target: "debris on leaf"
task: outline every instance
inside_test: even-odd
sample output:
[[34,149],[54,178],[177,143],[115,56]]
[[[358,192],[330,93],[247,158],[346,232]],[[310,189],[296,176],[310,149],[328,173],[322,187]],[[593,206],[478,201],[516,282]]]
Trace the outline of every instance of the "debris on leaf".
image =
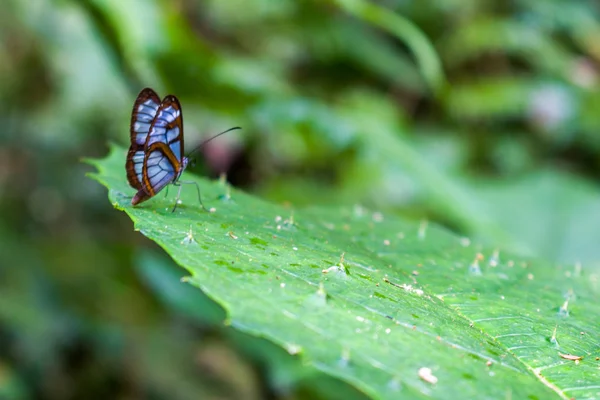
[[432,374],[432,370],[431,369],[426,367],[423,367],[419,369],[418,374],[419,378],[420,378],[426,382],[433,384],[437,384],[438,378]]
[[578,356],[569,354],[565,354],[559,353],[559,356],[564,359],[575,361],[577,362],[583,359],[583,356]]

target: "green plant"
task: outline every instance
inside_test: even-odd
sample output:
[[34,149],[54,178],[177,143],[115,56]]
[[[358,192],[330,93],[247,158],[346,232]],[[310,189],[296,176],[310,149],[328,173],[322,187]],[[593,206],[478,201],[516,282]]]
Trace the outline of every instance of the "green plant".
[[598,393],[598,349],[596,320],[600,307],[594,299],[598,292],[598,274],[588,276],[580,267],[552,268],[541,262],[525,260],[479,246],[424,221],[417,224],[358,207],[295,210],[271,204],[230,188],[222,182],[211,183],[196,178],[213,213],[202,212],[191,190],[183,195],[183,205],[171,214],[172,198],[159,196],[141,207],[130,207],[131,193],[123,176],[124,149],[114,146],[108,158],[92,162],[99,170],[92,176],[109,188],[109,198],[115,207],[123,210],[133,219],[136,229],[157,243],[191,275],[184,280],[199,288],[226,310],[226,323],[239,330],[270,339],[315,368],[345,380],[375,398],[396,398],[401,395],[413,398],[568,398],[593,398]]

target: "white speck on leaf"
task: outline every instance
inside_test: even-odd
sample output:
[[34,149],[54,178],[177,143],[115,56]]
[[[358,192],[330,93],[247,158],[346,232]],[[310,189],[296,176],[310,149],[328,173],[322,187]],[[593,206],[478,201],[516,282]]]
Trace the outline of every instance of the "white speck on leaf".
[[569,299],[567,299],[560,307],[558,312],[559,316],[569,317],[568,307]]
[[428,221],[426,220],[422,220],[420,223],[418,231],[418,238],[421,240],[425,239],[426,235],[427,225],[428,227]]
[[338,363],[341,367],[346,367],[349,365],[350,359],[350,352],[348,349],[344,348],[342,351],[340,359]]
[[384,218],[383,214],[380,212],[374,212],[372,216],[373,221],[376,222],[382,222]]
[[196,242],[193,236],[193,233],[192,228],[190,225],[190,229],[187,233],[186,236],[182,239],[180,243],[183,244],[188,245]]
[[493,253],[489,260],[488,265],[491,267],[497,267],[500,261],[499,258],[499,251],[497,248]]
[[432,370],[431,369],[426,367],[423,367],[419,369],[418,374],[419,378],[420,378],[426,382],[433,384],[435,384],[438,382],[438,378],[432,374]]
[[294,355],[298,354],[302,349],[301,346],[300,346],[296,344],[291,344],[291,343],[286,345],[286,348],[289,354]]

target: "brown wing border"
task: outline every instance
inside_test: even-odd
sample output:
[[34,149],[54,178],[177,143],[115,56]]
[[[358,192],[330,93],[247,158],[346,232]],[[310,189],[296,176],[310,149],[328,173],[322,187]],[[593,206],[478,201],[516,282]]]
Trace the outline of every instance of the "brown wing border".
[[140,190],[144,187],[137,177],[133,160],[135,153],[139,151],[144,151],[144,146],[137,144],[136,135],[133,128],[138,116],[138,112],[137,110],[140,104],[150,99],[158,104],[162,104],[160,98],[154,90],[150,88],[144,88],[139,93],[133,105],[130,124],[130,147],[127,154],[125,168],[126,166],[127,177],[129,184],[134,188]]

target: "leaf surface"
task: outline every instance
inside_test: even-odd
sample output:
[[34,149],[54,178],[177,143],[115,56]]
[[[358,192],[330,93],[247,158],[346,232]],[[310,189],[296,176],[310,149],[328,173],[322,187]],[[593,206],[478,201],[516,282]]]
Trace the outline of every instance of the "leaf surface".
[[[413,398],[594,398],[600,396],[598,324],[598,275],[576,267],[557,268],[540,262],[532,262],[478,246],[432,224],[407,222],[395,217],[357,207],[348,209],[316,208],[293,211],[264,201],[234,189],[186,174],[182,180],[197,180],[202,190],[204,204],[215,212],[201,212],[194,187],[183,187],[181,205],[171,214],[175,190],[165,198],[163,193],[135,208],[129,204],[135,191],[127,186],[124,168],[125,150],[114,146],[107,159],[91,161],[99,171],[92,176],[108,188],[110,200],[117,209],[124,210],[143,234],[163,247],[168,254],[192,275],[187,279],[226,309],[229,324],[245,332],[268,338],[322,371],[345,380],[376,399]],[[560,354],[584,357],[579,361],[563,358]]]

